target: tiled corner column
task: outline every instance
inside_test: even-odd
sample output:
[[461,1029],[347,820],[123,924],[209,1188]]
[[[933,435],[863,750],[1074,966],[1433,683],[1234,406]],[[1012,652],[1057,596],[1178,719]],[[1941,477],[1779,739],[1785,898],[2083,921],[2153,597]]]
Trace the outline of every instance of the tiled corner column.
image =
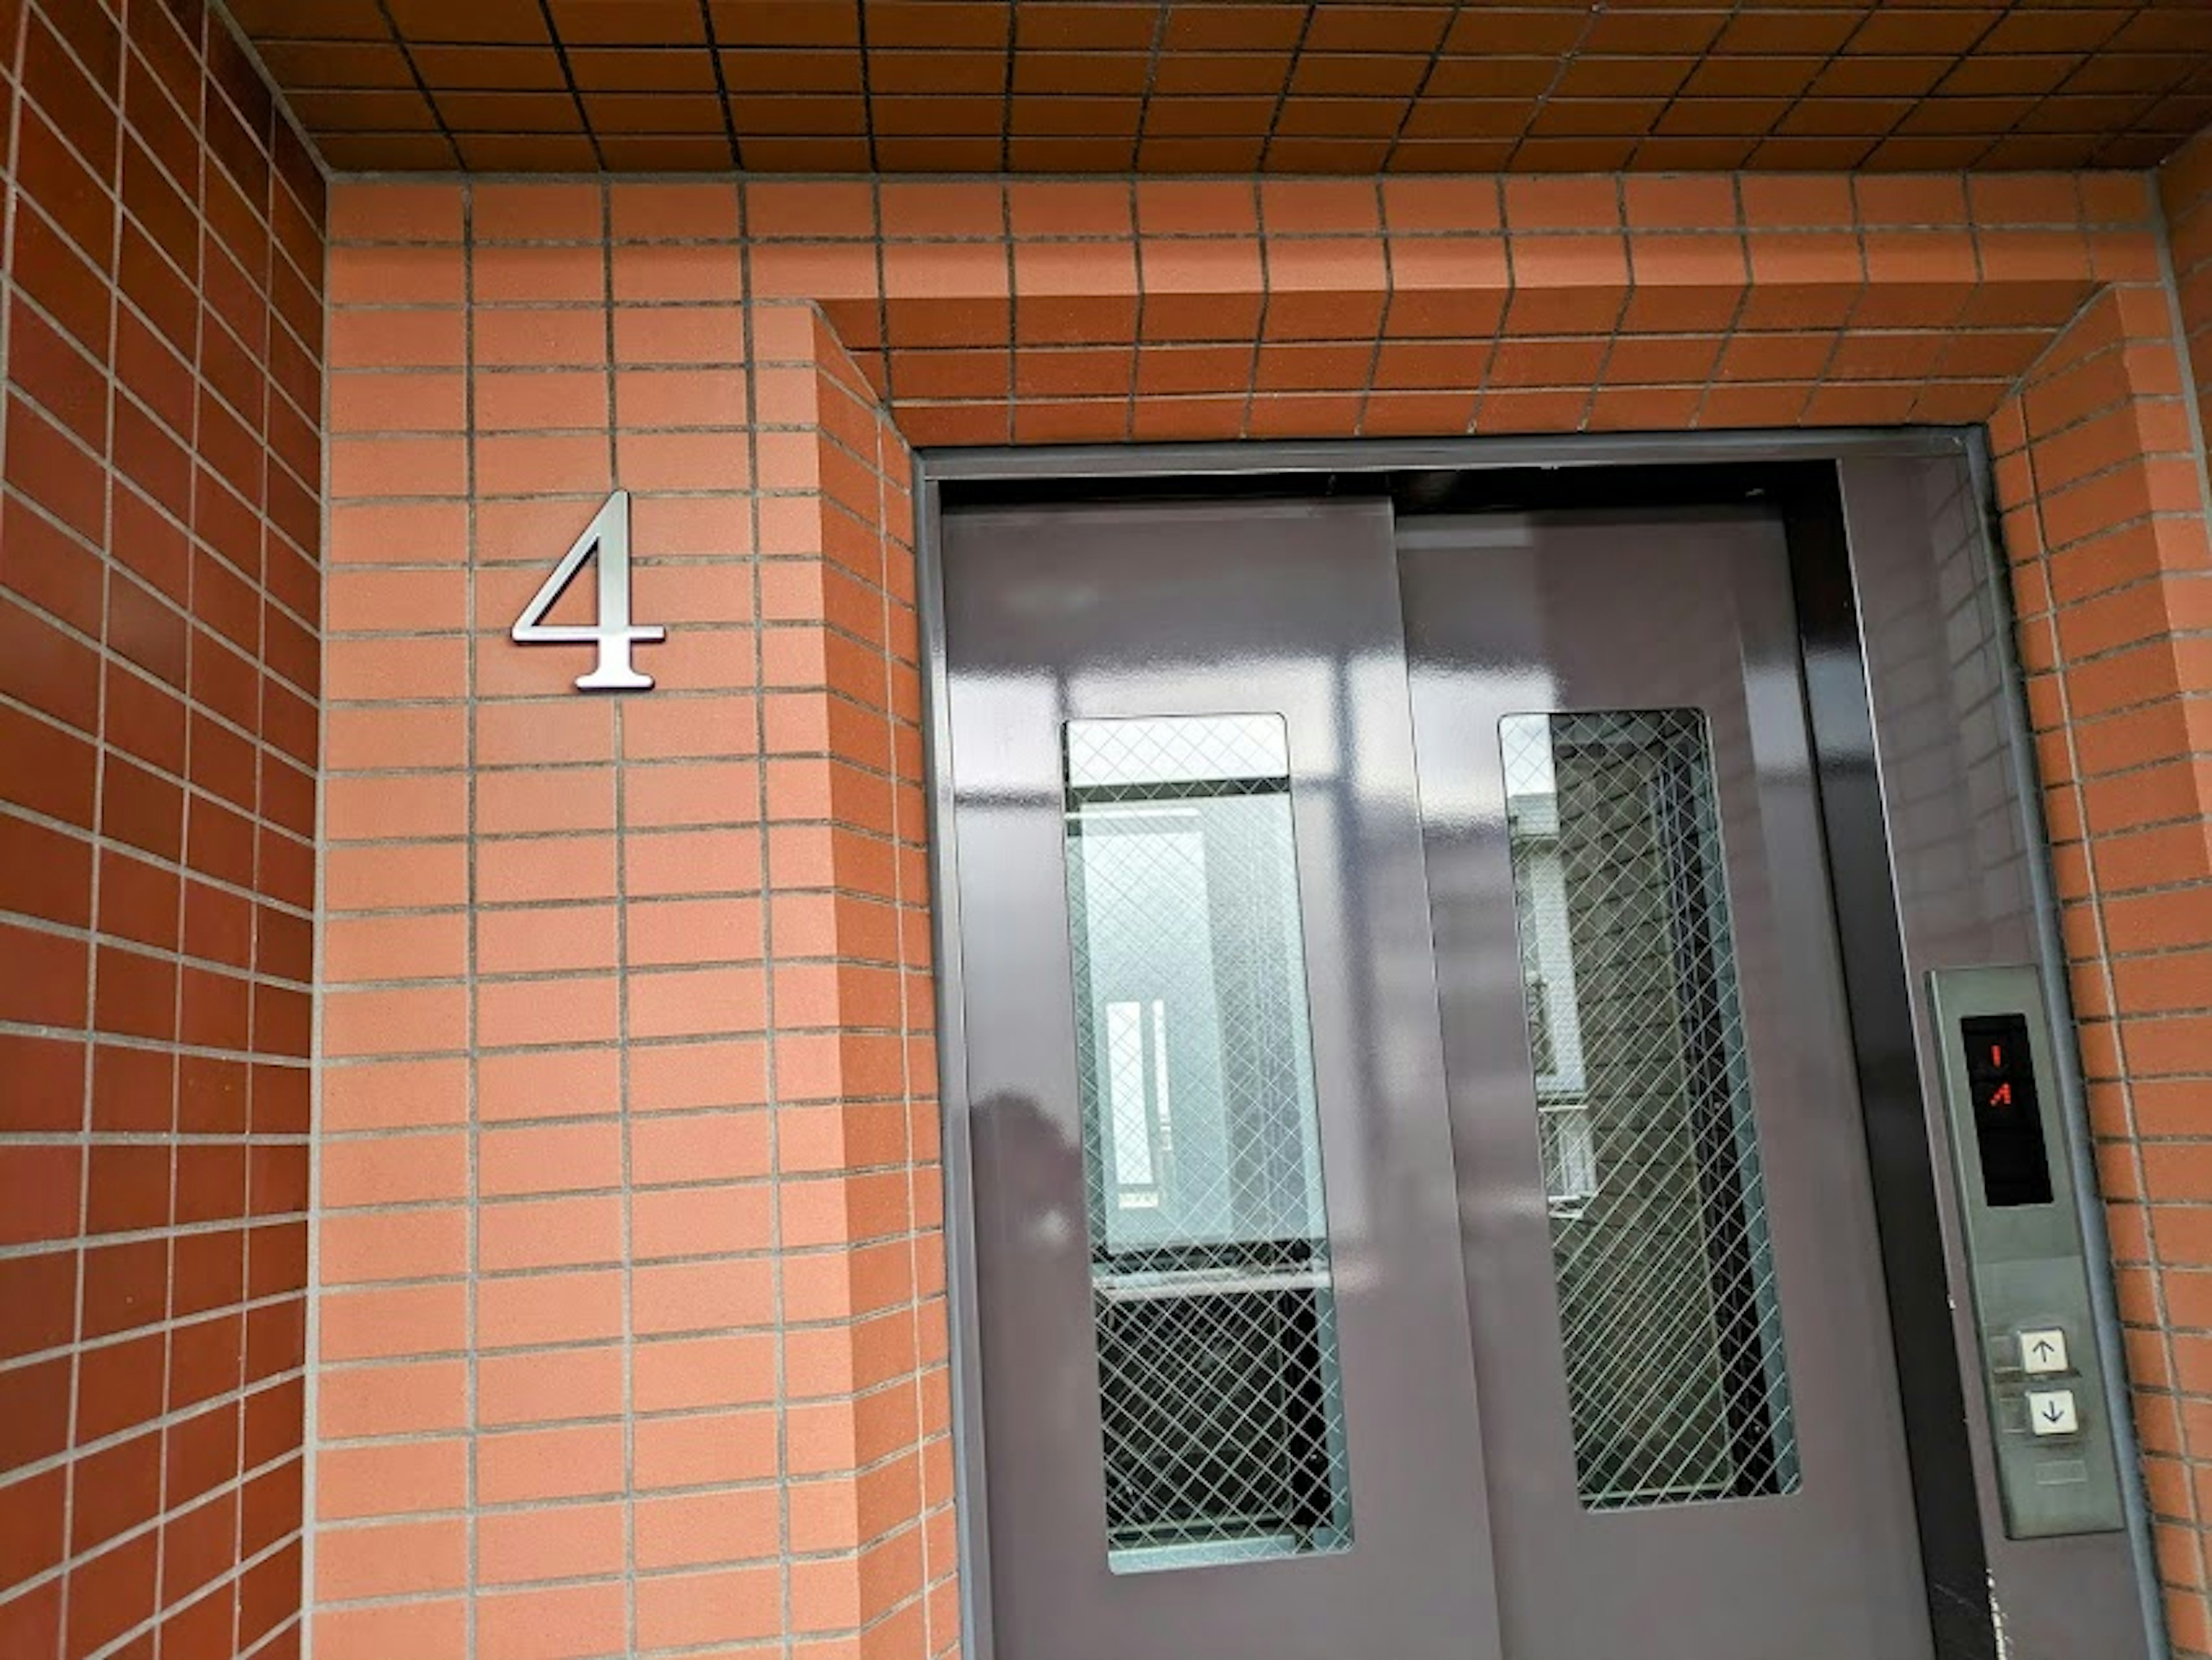
[[[933,1654],[951,1645],[950,1480],[912,576],[908,454],[810,305],[745,305],[734,186],[480,186],[374,192],[341,210],[334,262],[333,512],[315,1580],[318,1660],[730,1653],[763,1643],[811,1657]],[[572,690],[589,649],[514,647],[505,629],[611,486],[635,492],[636,618],[668,626],[669,642],[637,650],[657,689],[607,699]]]
[[2070,977],[2175,1654],[2212,1653],[2205,1531],[2212,1505],[2212,1180],[2204,1073],[2212,1043],[2212,544],[2185,368],[2166,289],[2149,283],[2106,289],[2054,341],[1989,425]]
[[[805,1566],[820,1606],[793,1636],[850,1629],[858,1641],[823,1640],[817,1651],[894,1659],[944,1654],[957,1645],[948,1355],[921,739],[910,454],[866,380],[812,307],[756,307],[764,438],[791,458],[763,473],[763,656],[771,738],[770,937],[784,1155],[787,1355],[802,1342],[820,1463],[793,1473],[792,1549],[817,1558]],[[798,443],[771,428],[796,423]]]

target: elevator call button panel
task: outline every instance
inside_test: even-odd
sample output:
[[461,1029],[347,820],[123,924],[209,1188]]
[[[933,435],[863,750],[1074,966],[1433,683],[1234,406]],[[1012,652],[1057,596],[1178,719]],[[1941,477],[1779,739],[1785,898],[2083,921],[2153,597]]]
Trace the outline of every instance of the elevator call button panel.
[[2090,1272],[2065,1131],[2040,976],[2033,966],[1937,970],[1929,976],[1934,1034],[1969,1264],[2007,1535],[2028,1538],[2117,1530],[2123,1526],[2123,1495],[2090,1297]]

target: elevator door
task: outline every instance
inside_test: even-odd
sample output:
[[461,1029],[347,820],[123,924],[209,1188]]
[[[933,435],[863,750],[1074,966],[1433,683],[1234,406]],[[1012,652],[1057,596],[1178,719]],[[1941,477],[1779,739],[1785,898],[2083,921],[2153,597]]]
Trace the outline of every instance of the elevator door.
[[1812,762],[1786,549],[1778,522],[1749,513],[1515,515],[1408,523],[1399,534],[1425,826],[1505,1652],[1514,1660],[1583,1660],[1634,1644],[1654,1660],[1921,1660],[1931,1645]]
[[1925,1660],[1929,1646],[1779,530],[1753,515],[1394,520],[1381,501],[1009,509],[948,514],[943,536],[955,931],[971,1177],[988,1635],[998,1660],[1575,1660],[1627,1651],[1662,1660]]

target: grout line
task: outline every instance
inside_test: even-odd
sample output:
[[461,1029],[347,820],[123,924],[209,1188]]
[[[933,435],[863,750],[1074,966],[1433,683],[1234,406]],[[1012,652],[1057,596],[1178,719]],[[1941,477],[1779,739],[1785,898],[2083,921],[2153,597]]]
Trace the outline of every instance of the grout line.
[[[1133,130],[1129,136],[1127,160],[1133,194],[1135,177],[1141,170],[1152,109],[1155,98],[1158,73],[1172,13],[1170,6],[1159,6],[1156,10]],[[1133,209],[1132,228],[1135,222]]]
[[1267,173],[1267,162],[1311,32],[1317,8],[1308,4],[1302,9],[1298,33],[1285,64],[1282,83],[1278,89],[1265,131],[1259,135],[1261,145],[1253,171],[1255,198],[1258,191],[1258,176]]
[[[631,1067],[629,900],[628,884],[628,756],[623,721],[627,696],[616,694],[611,701],[613,865],[615,1028],[617,1093],[620,1351],[621,1354],[620,1422],[625,1646],[634,1653],[640,1645],[637,1544],[638,1494],[635,1395],[637,1346]],[[612,187],[599,192],[604,237],[606,436],[609,476],[613,491],[623,489],[619,398]],[[469,969],[474,980],[482,965],[472,955]]]
[[[886,398],[894,393],[896,374],[896,355],[892,349],[881,179],[872,176],[867,184],[872,238],[872,257],[875,294],[877,353],[883,368]],[[748,386],[756,387],[759,366],[750,360],[755,349],[749,311],[746,339]],[[740,242],[740,258],[749,294],[751,282],[752,243],[749,238]],[[749,413],[756,437],[761,428],[761,413],[755,400],[749,399]],[[757,467],[751,476],[757,491],[758,477]],[[750,216],[741,230],[750,231]],[[812,307],[818,318],[820,310],[818,303]],[[1010,325],[1012,300],[1009,295]],[[757,544],[753,556],[759,558]]]
[[[1728,321],[1718,331],[1719,344],[1692,411],[1688,423],[1692,429],[1701,429],[1716,387],[1730,383],[1722,380],[1722,370],[1737,338],[1744,333],[1742,325],[1754,291],[1748,235],[1745,228],[1749,222],[1742,195],[1741,174],[1734,174],[1728,179],[1735,224],[1734,237],[1743,277]],[[1632,285],[1634,278],[1633,239],[1632,235],[1630,252]]]
[[[236,47],[254,69],[271,98],[277,118],[289,126],[305,154],[311,160],[325,185],[331,180],[332,170],[321,155],[320,147],[295,111],[288,92],[267,64],[256,42],[230,13],[230,0],[206,0],[219,26],[227,29]],[[272,175],[281,182],[281,175],[272,167]]]
[[[88,1314],[92,1226],[92,1130],[95,1109],[98,1045],[90,1031],[98,1022],[100,950],[88,946],[85,954],[84,1007],[87,1029],[76,1234],[70,1247],[75,1261],[75,1305],[69,1366],[70,1397],[67,1415],[68,1446],[75,1447],[82,1427],[81,1397]],[[88,923],[97,925],[100,916],[107,780],[109,699],[105,650],[95,645],[102,671],[94,694],[92,741],[96,761],[91,814],[93,851],[86,886]],[[64,1477],[58,1627],[69,1631],[76,1575],[77,1469],[72,1459]],[[31,5],[21,6],[12,67],[15,82],[10,156],[10,198],[15,201],[14,163],[20,155],[24,94],[22,71],[27,66]],[[108,179],[115,197],[109,207],[106,263],[108,271],[118,271],[121,241],[121,144]],[[111,627],[114,575],[112,562],[103,562],[100,572],[100,629],[104,637]],[[104,375],[103,437],[113,434],[115,412],[114,376]],[[107,306],[106,349],[107,363],[115,363],[118,308],[112,301]],[[161,1398],[165,1408],[170,1397],[169,1341],[162,1339]],[[156,1472],[155,1516],[167,1514],[167,1471]],[[100,507],[101,540],[110,537],[113,504],[106,491]],[[174,1272],[165,1247],[163,1316],[167,1316]],[[175,1201],[175,1155],[171,1154],[167,1207],[172,1215]],[[16,291],[12,240],[6,283],[11,299]],[[174,1125],[177,1103],[173,1080],[169,1121]],[[10,214],[11,238],[17,220]],[[180,823],[179,853],[185,847]]]
[[712,63],[716,95],[720,104],[725,136],[729,147],[731,167],[734,173],[744,171],[742,148],[736,127],[735,114],[711,0],[697,0],[707,52]]
[[866,0],[850,0],[855,21],[855,52],[858,65],[863,129],[860,136],[865,138],[869,165],[867,176],[874,179],[880,168],[875,121],[875,97],[872,83]]
[[586,139],[599,172],[604,176],[608,171],[604,152],[574,74],[567,44],[562,35],[549,0],[538,0],[539,13],[550,42],[550,48],[561,70],[562,79],[574,108],[581,131]]
[[[1621,300],[1609,326],[1601,336],[1598,362],[1575,431],[1588,431],[1601,397],[1607,388],[1607,374],[1614,353],[1622,340],[1636,288],[1630,240],[1626,230],[1628,223],[1626,174],[1616,175],[1613,182],[1615,216],[1622,228],[1620,253],[1623,276]],[[1648,394],[1653,388],[1645,387],[1636,389]]]
[[[391,44],[398,51],[414,88],[422,99],[438,137],[441,138],[457,169],[463,169],[462,177],[466,178],[464,160],[457,139],[448,126],[436,99],[414,55],[413,48],[392,17],[387,0],[373,0],[378,15],[386,30]],[[465,196],[471,186],[462,185]]]
[[463,858],[465,995],[463,1036],[463,1106],[465,1155],[464,1247],[469,1270],[464,1291],[463,1413],[460,1436],[464,1449],[465,1653],[476,1655],[480,1639],[479,1608],[483,1588],[479,1472],[483,1422],[479,1343],[482,1177],[480,1066],[477,1048],[481,1018],[476,915],[481,889],[477,829],[480,805],[476,704],[479,666],[477,613],[481,546],[477,483],[479,435],[477,429],[477,196],[473,186],[465,186],[461,197],[464,311],[462,330],[467,496],[465,509],[464,604],[469,624],[463,651],[461,698],[464,747],[466,840]]
[[[1247,186],[1255,232],[1252,240],[1256,246],[1259,266],[1259,304],[1249,352],[1243,378],[1242,404],[1236,432],[1229,435],[1242,439],[1249,437],[1261,373],[1262,355],[1267,343],[1268,322],[1273,300],[1269,243],[1264,219],[1264,196],[1261,177],[1256,173]],[[1301,33],[1301,45],[1312,17],[1310,10]]]
[[[1635,136],[1633,144],[1620,171],[1639,171],[1637,165],[1652,138],[1666,137],[1659,132],[1683,100],[1683,89],[1699,73],[1718,40],[1733,27],[1743,14],[1746,0],[1729,0],[1726,10],[1713,35],[1692,59],[1689,67],[1673,89],[1659,99],[1659,106],[1644,131]],[[1759,142],[1755,137],[1746,142],[1738,161],[1747,161]]]
[[[915,1127],[917,1110],[914,1058],[917,1005],[933,1011],[933,996],[921,996],[908,958],[907,861],[895,856],[894,952],[897,959],[900,1042],[901,1168],[904,1174],[907,1234],[908,1308],[902,1320],[911,1357],[915,1434],[914,1513],[921,1533],[922,1583],[917,1592],[927,1649],[931,1622],[931,1590],[951,1572],[954,1565],[937,1565],[930,1560],[927,1480],[923,1467],[929,1417],[922,1323],[924,1230],[920,1228],[921,1172],[915,1153]],[[890,509],[889,482],[882,469],[886,446],[896,447],[911,478],[911,456],[880,404],[871,411],[878,451],[876,536],[879,551],[878,583],[881,592],[885,738],[891,763],[895,840],[903,847],[911,835],[927,840],[922,827],[907,823],[901,812],[898,746],[896,629],[890,573],[896,543],[890,533]],[[945,1652],[961,1636],[957,1626],[938,1652]],[[926,915],[929,903],[925,876],[919,909]],[[932,1566],[944,1566],[945,1573],[933,1581]]]
[[[763,1091],[766,1116],[765,1178],[771,1195],[766,1252],[780,1263],[784,1248],[781,1110],[775,1037],[775,964],[773,932],[769,741],[763,697],[754,702],[754,749],[759,758],[755,777],[757,836],[762,894],[758,946],[763,964]],[[771,1276],[769,1329],[774,1343],[770,1408],[774,1410],[776,1535],[781,1566],[777,1573],[779,1629],[782,1651],[788,1655],[794,1621],[791,1562],[793,1451],[788,1419],[787,1330],[784,1274],[779,1270]],[[756,487],[747,499],[751,615],[757,619],[765,614],[760,483],[762,452],[757,423],[762,404],[756,305],[747,304],[743,318],[747,415],[756,424],[746,435],[747,477]],[[756,630],[752,645],[753,678],[757,685],[765,680],[764,633]],[[747,292],[750,290],[750,246],[744,242],[739,248],[740,274]],[[870,194],[880,231],[880,187]],[[859,22],[865,49],[866,10],[860,10]]]
[[[1002,183],[996,190],[999,223],[1004,241],[1008,320],[1005,368],[1006,392],[1006,429],[1009,443],[1019,441],[1019,380],[1023,311],[1023,299],[1017,277],[1017,241],[1012,230],[1012,192]],[[878,526],[881,520],[881,481],[877,483]],[[821,440],[836,442],[835,435],[824,431]],[[837,626],[825,620],[822,627],[833,629]],[[830,505],[825,496],[823,507]]]
[[[1369,437],[1367,425],[1376,393],[1376,385],[1389,339],[1389,314],[1396,296],[1396,278],[1382,179],[1378,177],[1373,183],[1372,195],[1376,236],[1381,246],[1382,263],[1382,292],[1375,326],[1375,334],[1359,388],[1352,394],[1358,399],[1353,422],[1354,437]],[[1459,0],[1455,0],[1453,21],[1458,16]]]
[[1446,46],[1466,11],[1469,0],[1450,0],[1450,8],[1419,79],[1408,97],[1375,172],[1378,199],[1383,179],[1389,175],[1406,138],[1407,131],[1436,76],[1438,66],[1447,59]]
[[1857,283],[1819,368],[1811,376],[1803,398],[1790,424],[1796,427],[1808,425],[1808,417],[1823,390],[1835,384],[1834,369],[1846,341],[1854,337],[1853,324],[1871,289],[1864,227],[1856,216],[1857,198],[1855,180],[1850,187],[1854,210],[1854,222],[1848,230],[1857,261]]
[[1001,173],[1013,173],[1012,161],[1014,116],[1017,102],[1015,86],[1020,12],[1018,5],[1006,6],[1002,54],[999,145],[999,159]]
[[[603,1490],[542,1495],[530,1494],[484,1505],[486,1514],[516,1514],[538,1510],[572,1510],[603,1505],[617,1494]],[[715,1495],[772,1493],[780,1478],[771,1475],[672,1483],[647,1490],[650,1494]],[[524,1420],[500,1427],[494,1434],[514,1442],[553,1433],[609,1427],[617,1421],[612,1414]],[[664,1424],[709,1424],[769,1409],[769,1402],[754,1401],[649,1414],[648,1421]],[[438,1444],[453,1438],[451,1431],[425,1430],[350,1438],[343,1443],[349,1451]],[[434,1505],[335,1519],[332,1532],[365,1532],[399,1516],[459,1516],[464,1512],[453,1506]],[[884,1398],[911,1383],[910,1378],[896,1377],[855,1392],[809,1398],[814,1402],[854,1405]],[[604,1352],[611,1345],[602,1344],[501,1352],[512,1359]],[[864,1475],[893,1468],[909,1449],[896,1449],[858,1465],[853,1473]],[[832,1546],[796,1554],[796,1560],[835,1559],[844,1548]],[[641,1577],[692,1572],[697,1565],[641,1569]],[[436,1359],[433,1355],[397,1357],[401,1365]],[[900,1312],[890,1309],[871,1323],[890,1324]],[[355,1371],[368,1371],[392,1360],[356,1364]],[[693,1333],[682,1341],[699,1341],[703,1334]],[[613,1572],[591,1577],[614,1578]]]
[[[1162,173],[1140,169],[1109,173],[1021,173],[1007,175],[956,170],[884,173],[850,169],[798,173],[757,173],[746,175],[763,184],[788,185],[865,185],[884,178],[898,184],[972,185],[981,179],[1034,185],[1152,182],[1245,184],[1257,176],[1251,169]],[[389,169],[350,171],[337,176],[341,184],[368,188],[453,189],[467,184],[522,186],[597,185],[608,175],[573,170]],[[1401,173],[1384,175],[1387,183],[1518,179],[1552,181],[1609,179],[1623,170],[1601,168],[1555,173]],[[1751,179],[1779,185],[1794,179],[1832,183],[1858,176],[1849,169],[1826,168],[1799,173],[1740,167],[1693,169],[1675,177]],[[2049,180],[2053,169],[2012,174],[1949,167],[1916,171],[1901,177],[1999,183],[2008,179]],[[728,175],[627,169],[614,176],[619,188],[629,185],[715,182]],[[2002,220],[1992,228],[2002,229],[2081,229],[2078,197],[2063,220]],[[458,246],[453,239],[410,236],[336,238],[335,246],[383,243],[418,247]],[[1287,185],[1340,185],[1376,175],[1285,173],[1268,175],[1273,182]],[[865,242],[866,232],[836,234],[765,237],[762,240]],[[2106,229],[2148,228],[2155,216],[2147,210],[2140,218],[2097,222]],[[1762,228],[1779,230],[1836,228],[1817,223],[1778,223]],[[1880,228],[1959,228],[1954,222],[1939,225],[1887,224]],[[977,240],[975,235],[945,237],[933,234],[904,240],[935,241]],[[512,240],[586,244],[587,238],[539,237]],[[1222,233],[1181,232],[1170,235],[1206,236]],[[727,241],[727,237],[672,239]],[[1638,173],[1638,178],[1665,178],[1666,173]],[[1079,239],[1096,234],[1061,234]]]
[[[1127,181],[1124,198],[1129,224],[1128,243],[1133,278],[1127,390],[1122,397],[1121,436],[1133,442],[1139,439],[1138,420],[1146,339],[1146,316],[1148,306],[1146,264],[1140,236],[1140,185],[1134,175]],[[1154,50],[1156,59],[1166,27],[1167,13],[1164,10],[1157,23]],[[884,401],[887,409],[894,406],[888,396]]]
[[1492,171],[1500,180],[1511,171],[1528,142],[1530,131],[1557,94],[1571,68],[1578,62],[1585,44],[1607,9],[1601,3],[1588,6],[1574,41],[1561,55],[1548,83],[1535,97],[1528,121],[1513,138],[1504,163]]
[[1474,435],[1482,432],[1492,371],[1509,338],[1507,328],[1519,291],[1519,275],[1514,251],[1514,238],[1507,233],[1504,179],[1494,175],[1489,181],[1492,210],[1499,228],[1498,236],[1505,269],[1505,283],[1497,322],[1483,356],[1481,370],[1473,377],[1474,398],[1463,435]]
[[[2151,220],[2112,223],[2068,219],[1980,221],[1961,219],[1878,221],[1863,226],[1827,219],[1717,226],[1543,225],[1524,229],[1478,225],[1393,228],[1388,234],[1406,240],[1502,240],[1534,234],[1548,239],[1605,239],[1629,234],[1721,242],[1750,233],[1778,234],[1928,232],[1959,234],[1975,228],[1991,233],[2147,233],[2155,228]],[[1040,180],[1020,175],[981,174],[940,179],[895,174],[828,175],[799,180],[750,175],[753,183],[867,185],[878,179],[896,187],[957,185],[1030,189],[1054,185],[1245,185],[1259,182],[1291,190],[1308,185],[1364,185],[1378,176],[1344,178],[1253,173],[1218,178],[1139,174]],[[653,237],[647,246],[726,247],[734,241],[787,248],[840,250],[862,254],[881,244],[931,248],[997,245],[998,232],[890,233],[853,230],[806,234]],[[428,188],[455,187],[462,179],[506,190],[587,185],[598,174],[573,179],[464,174],[429,176]],[[1602,184],[1662,181],[1666,174],[1520,174],[1474,175],[1480,182]],[[1133,232],[1141,241],[1212,243],[1251,238],[1253,231],[1164,228]],[[1117,231],[1036,231],[1022,236],[1023,244],[1124,244],[1133,233]],[[1370,242],[1384,233],[1375,229],[1279,230],[1269,234],[1279,241]],[[333,248],[453,249],[456,244],[395,237],[355,236],[332,240]],[[395,301],[343,301],[333,307],[346,312],[456,310],[455,301],[434,299]],[[484,310],[591,310],[592,301],[526,298],[479,301]],[[592,239],[545,235],[501,237],[497,246],[592,250]],[[1692,179],[1772,184],[1794,176],[1740,171],[1686,175]],[[871,296],[832,295],[813,301],[794,295],[763,295],[763,305],[849,304]],[[698,299],[625,300],[624,308],[696,308]],[[1893,177],[1881,174],[1807,175],[1818,183]],[[1384,176],[1382,184],[1419,185],[1431,176]],[[389,187],[392,179],[343,181],[372,191]],[[682,182],[614,174],[623,185]],[[724,175],[690,176],[694,184],[726,182]]]

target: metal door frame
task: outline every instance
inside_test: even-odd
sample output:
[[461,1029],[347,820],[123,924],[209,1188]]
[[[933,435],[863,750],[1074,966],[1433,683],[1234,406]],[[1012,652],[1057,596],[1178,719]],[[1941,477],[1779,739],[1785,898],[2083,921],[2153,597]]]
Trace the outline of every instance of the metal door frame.
[[[1978,427],[1897,429],[1063,447],[920,451],[915,457],[916,560],[938,1033],[957,1530],[963,1649],[975,1660],[994,1660],[975,1276],[965,1033],[949,729],[940,527],[947,488],[978,487],[1047,502],[1096,489],[1156,483],[1180,488],[1295,477],[1827,462],[1836,479],[1832,502],[1784,507],[1807,669],[1808,715],[1832,863],[1845,985],[1863,1095],[1938,1660],[1996,1660],[2015,1652],[2044,1660],[2086,1599],[2108,1620],[2134,1604],[2150,1656],[2166,1652],[2162,1603],[2136,1448],[2107,1234],[2100,1202],[2010,599],[1999,549],[1985,435]],[[1890,688],[1870,660],[1888,640],[1879,619],[1940,591],[1929,508],[1913,503],[1915,477],[1965,470],[1978,556],[1963,579],[1983,636],[1972,643],[1996,676],[2004,750],[2002,785],[2025,856],[2010,916],[1991,916],[1984,933],[2008,939],[2042,970],[2058,1065],[2055,1096],[2080,1205],[2096,1332],[2128,1502],[2126,1534],[2019,1541],[2006,1538],[1995,1481],[1979,1353],[1955,1188],[1916,983],[1942,955],[1897,897],[1905,860],[1942,853],[1942,846],[1899,851],[1897,815],[1880,781],[1900,736],[1875,712]],[[1916,523],[1925,543],[1897,553],[1891,532],[1909,535]],[[1834,677],[1814,683],[1814,651]],[[1964,1469],[1956,1429],[1968,1427]],[[1848,859],[1876,845],[1885,858]]]

